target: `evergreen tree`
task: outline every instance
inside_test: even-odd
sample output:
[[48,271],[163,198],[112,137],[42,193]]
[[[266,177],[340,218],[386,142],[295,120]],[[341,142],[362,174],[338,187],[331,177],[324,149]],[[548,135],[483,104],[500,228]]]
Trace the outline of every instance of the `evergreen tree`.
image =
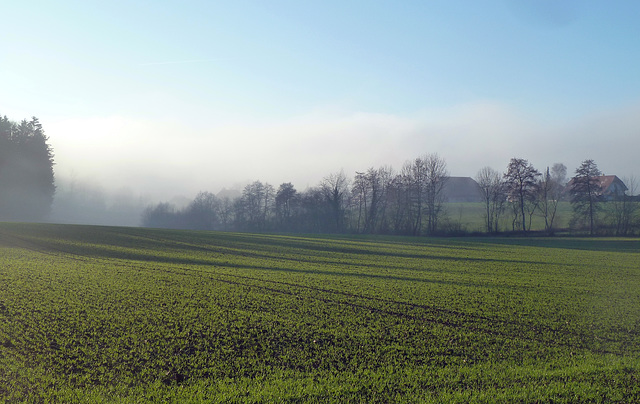
[[594,234],[596,215],[602,209],[598,202],[602,191],[601,188],[599,178],[602,174],[593,160],[587,158],[576,170],[575,174],[570,183],[571,203],[573,207],[574,215],[573,221],[584,219],[588,220],[589,224],[590,234]]
[[37,221],[45,219],[50,210],[55,191],[53,167],[54,162],[52,149],[48,143],[48,139],[38,119],[34,117],[29,121],[24,120],[17,124],[11,121],[6,116],[0,118],[0,220],[12,220]]

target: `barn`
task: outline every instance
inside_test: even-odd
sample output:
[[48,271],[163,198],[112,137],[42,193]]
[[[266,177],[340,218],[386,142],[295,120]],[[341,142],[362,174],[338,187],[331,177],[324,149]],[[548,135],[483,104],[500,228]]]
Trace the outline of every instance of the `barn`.
[[483,200],[481,189],[476,181],[470,177],[448,177],[442,190],[443,199],[447,202],[482,202]]

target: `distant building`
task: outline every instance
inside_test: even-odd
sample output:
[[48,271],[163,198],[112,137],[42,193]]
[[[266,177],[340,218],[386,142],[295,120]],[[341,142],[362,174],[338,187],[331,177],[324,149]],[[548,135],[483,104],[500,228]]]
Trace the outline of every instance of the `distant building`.
[[617,176],[613,175],[606,175],[598,177],[600,182],[601,194],[600,194],[603,198],[608,200],[613,199],[624,196],[626,191],[628,190],[627,186]]
[[442,194],[445,202],[483,202],[483,197],[480,187],[474,179],[470,177],[448,177],[442,190]]
[[[617,198],[623,197],[628,189],[626,185],[617,176],[613,175],[605,175],[597,177],[600,187],[600,192],[597,193],[602,199],[607,200],[611,200]],[[567,190],[567,196],[573,185],[573,178],[567,185],[566,190]]]

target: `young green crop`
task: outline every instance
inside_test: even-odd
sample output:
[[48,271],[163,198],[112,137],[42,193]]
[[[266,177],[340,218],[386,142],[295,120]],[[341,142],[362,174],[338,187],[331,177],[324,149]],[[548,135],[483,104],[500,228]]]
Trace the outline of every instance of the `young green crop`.
[[106,401],[242,402],[325,401],[350,402],[637,401],[640,397],[638,378],[640,349],[640,242],[622,239],[439,239],[265,235],[57,225],[0,224],[0,396],[9,401],[83,402]]

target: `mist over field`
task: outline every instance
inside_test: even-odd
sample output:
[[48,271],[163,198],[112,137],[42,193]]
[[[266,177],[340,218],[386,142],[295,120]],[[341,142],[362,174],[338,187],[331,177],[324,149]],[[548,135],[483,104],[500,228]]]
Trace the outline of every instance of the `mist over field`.
[[42,123],[55,159],[56,195],[50,221],[134,224],[133,216],[146,205],[169,201],[179,209],[203,190],[217,195],[223,188],[239,192],[256,180],[275,186],[291,182],[299,192],[318,186],[326,176],[342,171],[349,179],[371,168],[391,167],[398,172],[407,161],[435,152],[445,160],[451,176],[474,177],[483,166],[504,172],[511,158],[525,158],[541,172],[555,163],[564,163],[570,176],[585,158],[594,160],[604,174],[630,177],[638,174],[637,151],[640,147],[640,81],[635,67],[640,64],[638,47],[640,6],[629,1],[614,8],[596,1],[522,1],[514,3],[492,0],[487,3],[466,2],[464,6],[410,2],[401,7],[390,3],[326,2],[315,4],[222,4],[203,2],[147,6],[117,1],[101,5],[69,3],[35,6],[17,1],[3,9],[6,21],[5,57],[0,67],[0,113],[16,121],[36,116]]
[[[540,170],[559,162],[565,163],[571,176],[582,160],[589,158],[594,159],[605,173],[625,177],[636,175],[638,167],[633,150],[640,148],[640,137],[637,132],[640,122],[640,105],[595,116],[585,116],[570,122],[545,123],[534,117],[528,117],[500,105],[487,103],[443,110],[433,110],[411,116],[363,113],[341,116],[320,115],[293,119],[287,123],[256,126],[240,125],[219,128],[186,130],[177,140],[170,135],[179,131],[177,127],[158,125],[150,130],[130,130],[141,126],[134,120],[115,118],[83,122],[81,126],[98,127],[96,135],[113,139],[113,149],[103,150],[99,144],[66,144],[52,139],[58,162],[56,169],[57,178],[68,181],[73,176],[113,192],[123,187],[130,188],[134,193],[156,200],[168,200],[178,197],[193,197],[199,191],[217,192],[223,188],[241,189],[250,182],[259,180],[276,185],[290,181],[299,189],[317,185],[326,175],[343,169],[350,178],[358,171],[388,165],[399,170],[405,162],[426,153],[437,153],[445,159],[451,175],[474,177],[481,168],[487,166],[504,172],[511,157],[526,158]],[[612,145],[626,145],[623,149]],[[53,130],[61,131],[55,124]]]
[[56,223],[87,224],[124,226],[136,226],[140,224],[140,216],[145,207],[151,200],[135,194],[129,187],[114,191],[107,191],[99,185],[94,183],[80,183],[76,181],[59,180],[57,184],[57,191],[48,221]]

